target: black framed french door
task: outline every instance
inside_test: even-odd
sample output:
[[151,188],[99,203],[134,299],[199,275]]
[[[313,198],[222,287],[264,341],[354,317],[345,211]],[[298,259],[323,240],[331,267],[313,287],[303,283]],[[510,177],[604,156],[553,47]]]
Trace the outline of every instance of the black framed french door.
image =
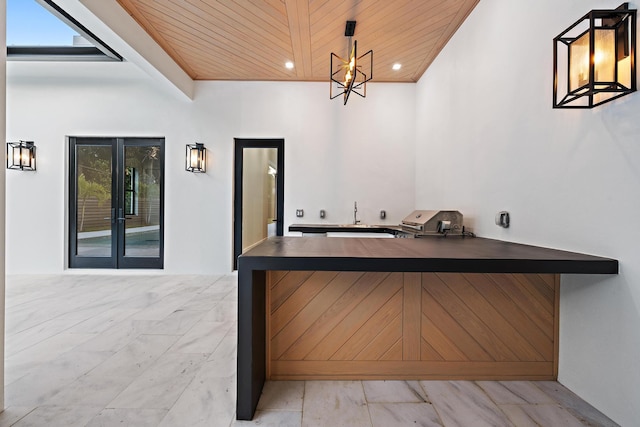
[[164,138],[113,138],[69,137],[69,268],[163,268],[164,240]]

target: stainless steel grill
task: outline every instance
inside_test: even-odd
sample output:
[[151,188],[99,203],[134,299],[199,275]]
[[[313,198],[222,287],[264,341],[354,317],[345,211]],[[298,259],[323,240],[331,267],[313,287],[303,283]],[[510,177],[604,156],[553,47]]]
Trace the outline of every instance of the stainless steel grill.
[[447,210],[414,210],[411,214],[404,218],[400,225],[403,232],[412,234],[416,237],[432,235],[461,235],[463,231],[463,216],[459,211]]

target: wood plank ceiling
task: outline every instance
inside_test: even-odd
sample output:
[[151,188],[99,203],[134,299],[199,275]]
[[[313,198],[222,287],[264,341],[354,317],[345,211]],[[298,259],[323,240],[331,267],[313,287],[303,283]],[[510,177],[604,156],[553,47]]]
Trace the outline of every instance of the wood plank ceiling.
[[[194,80],[267,80],[290,81],[329,81],[330,52],[346,57],[350,39],[344,36],[346,20],[357,20],[357,25],[353,39],[358,41],[359,53],[374,50],[374,82],[415,82],[419,79],[475,6],[478,0],[116,0]],[[284,66],[287,61],[294,62],[294,69],[288,70]],[[402,68],[396,71],[391,68],[394,63],[400,63]]]

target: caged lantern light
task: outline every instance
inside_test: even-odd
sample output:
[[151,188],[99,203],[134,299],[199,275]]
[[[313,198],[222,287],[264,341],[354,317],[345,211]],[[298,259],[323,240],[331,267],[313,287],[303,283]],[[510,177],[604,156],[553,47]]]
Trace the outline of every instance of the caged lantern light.
[[636,10],[630,9],[627,1],[614,10],[592,10],[564,31],[554,39],[554,73],[553,108],[591,108],[636,91],[635,55],[636,51]]
[[349,38],[349,54],[348,59],[344,59],[334,53],[331,53],[330,60],[330,99],[336,98],[342,95],[345,106],[352,92],[362,97],[366,97],[366,83],[372,79],[373,75],[373,51],[371,50],[360,56],[357,53],[357,41],[352,41],[352,37],[355,32],[356,21],[346,21],[345,36]]
[[36,171],[36,148],[33,141],[22,141],[17,142],[7,142],[7,149],[6,157],[7,165],[7,169],[21,170],[24,171]]
[[197,143],[193,144],[186,144],[186,170],[191,172],[198,173],[202,173],[206,172],[206,149],[202,143]]

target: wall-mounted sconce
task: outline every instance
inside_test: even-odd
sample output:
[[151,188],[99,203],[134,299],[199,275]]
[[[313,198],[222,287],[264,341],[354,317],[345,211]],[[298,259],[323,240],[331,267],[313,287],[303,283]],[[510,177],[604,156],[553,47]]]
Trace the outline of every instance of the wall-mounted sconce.
[[554,40],[554,75],[553,108],[591,108],[636,91],[635,55],[636,51],[636,10],[630,10],[627,2],[612,10],[592,10],[559,35]]
[[7,142],[7,154],[6,158],[7,162],[7,169],[13,169],[29,171],[36,171],[36,148],[33,141],[20,141],[18,142]]
[[186,170],[191,172],[198,173],[202,173],[206,172],[206,149],[203,144],[199,143],[193,144],[186,144]]

